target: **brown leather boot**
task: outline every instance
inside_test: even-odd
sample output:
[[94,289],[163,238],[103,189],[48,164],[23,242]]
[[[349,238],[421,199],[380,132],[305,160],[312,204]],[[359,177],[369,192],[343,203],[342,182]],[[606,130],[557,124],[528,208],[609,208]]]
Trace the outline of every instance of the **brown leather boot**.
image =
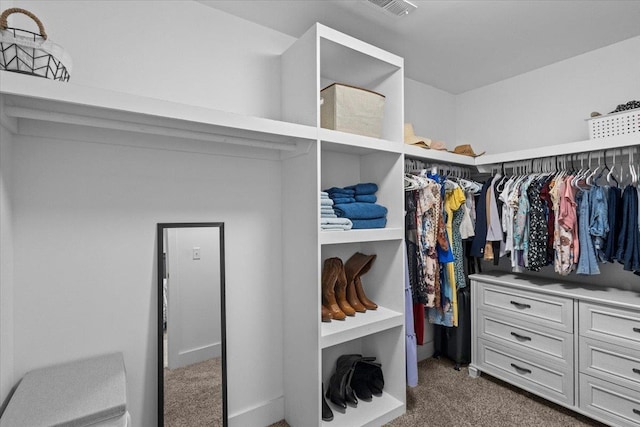
[[343,312],[348,316],[355,316],[356,311],[348,302],[346,293],[347,287],[347,281],[343,263],[339,258],[335,258],[339,261],[339,268],[335,290],[336,298],[338,305]]
[[344,320],[346,317],[345,313],[341,310],[337,303],[335,295],[335,286],[342,262],[337,258],[329,258],[325,261],[322,273],[322,305],[330,311],[333,320]]
[[332,316],[332,314],[330,310],[323,305],[321,305],[321,321],[324,322],[331,322]]
[[[345,263],[345,270],[348,282],[347,297],[350,293],[356,295],[356,298],[363,307],[370,310],[375,310],[379,306],[369,299],[364,292],[360,277],[371,269],[371,267],[377,256],[378,255],[367,255],[357,252]],[[349,298],[349,302],[353,305],[352,300]],[[359,311],[355,306],[354,308]]]

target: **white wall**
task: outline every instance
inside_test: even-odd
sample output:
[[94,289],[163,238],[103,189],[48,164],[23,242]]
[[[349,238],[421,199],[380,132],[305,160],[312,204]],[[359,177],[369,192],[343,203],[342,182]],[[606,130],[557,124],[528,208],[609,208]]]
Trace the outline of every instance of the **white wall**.
[[[16,136],[12,154],[15,268],[14,307],[15,341],[14,352],[15,378],[19,379],[28,371],[39,367],[113,351],[123,351],[127,370],[129,407],[136,427],[156,426],[157,296],[155,253],[156,244],[155,225],[159,222],[225,222],[228,347],[229,410],[232,415],[264,404],[282,395],[282,342],[280,302],[282,290],[280,163],[274,161],[80,142],[82,135],[69,131],[69,137],[62,140],[23,136]],[[185,147],[176,141],[176,149]]]
[[11,200],[12,136],[5,128],[0,126],[0,335],[1,339],[0,352],[0,414],[3,408],[3,403],[14,384],[14,358],[13,291],[14,287],[13,276],[13,211]]
[[456,97],[457,111],[457,144],[470,143],[476,152],[483,151],[494,153],[579,141],[588,139],[588,126],[586,120],[594,110],[604,114],[614,110],[618,104],[640,99],[640,36],[618,43],[481,88],[461,94]]
[[[221,356],[221,270],[220,257],[221,251],[220,230],[215,227],[168,228],[167,265],[168,269],[167,290],[168,302],[167,306],[169,370]],[[199,248],[198,258],[193,257],[195,248]]]
[[[129,404],[135,426],[148,427],[156,424],[156,347],[155,222],[225,221],[227,229],[227,313],[228,337],[229,413],[241,419],[244,412],[265,406],[282,409],[282,317],[277,307],[281,298],[280,165],[276,162],[115,147],[69,142],[83,137],[57,141],[18,137],[14,154],[8,154],[8,140],[3,133],[2,196],[2,256],[1,299],[0,401],[23,374],[34,368],[110,351],[124,351],[128,375]],[[75,61],[70,82],[273,119],[280,116],[280,55],[294,39],[192,1],[18,1],[1,5],[22,7],[35,13],[44,23],[51,40],[64,46]],[[30,29],[30,20],[22,15],[11,15],[10,25]],[[7,164],[13,165],[15,187],[5,190]],[[11,245],[15,245],[15,286],[11,279]],[[12,227],[9,197],[16,199]]]
[[405,78],[405,122],[412,123],[415,131],[416,135],[445,142],[446,147],[451,150],[455,147],[456,135],[456,97],[449,93],[411,79]]
[[[63,46],[72,57],[73,65],[70,82],[82,85],[92,86],[260,117],[280,118],[280,54],[295,40],[289,36],[265,28],[196,2],[180,0],[148,1],[141,0],[119,1],[82,1],[72,0],[39,1],[14,0],[14,5],[34,12],[43,22],[51,40]],[[10,26],[37,29],[30,19],[19,13],[10,16]]]

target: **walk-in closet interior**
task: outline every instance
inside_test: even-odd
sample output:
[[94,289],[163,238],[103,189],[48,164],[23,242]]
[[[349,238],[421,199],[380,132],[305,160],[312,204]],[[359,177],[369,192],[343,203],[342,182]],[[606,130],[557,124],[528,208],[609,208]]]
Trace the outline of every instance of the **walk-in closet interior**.
[[[640,426],[640,101],[640,1],[587,1],[144,1],[0,0],[0,36],[0,314],[0,427],[67,425],[140,426],[338,426],[515,425],[548,425],[534,411],[566,416],[554,425]],[[45,77],[28,64],[45,40],[62,61],[48,61]],[[455,389],[474,392],[458,404],[459,418],[427,411],[455,402]],[[350,95],[368,109],[344,122],[338,107]],[[520,400],[536,402],[521,424],[508,410]],[[486,400],[504,394],[503,409],[489,408]],[[29,41],[14,42],[18,29],[28,29]],[[436,365],[447,371],[446,379],[434,374]],[[445,381],[452,394],[435,392]]]

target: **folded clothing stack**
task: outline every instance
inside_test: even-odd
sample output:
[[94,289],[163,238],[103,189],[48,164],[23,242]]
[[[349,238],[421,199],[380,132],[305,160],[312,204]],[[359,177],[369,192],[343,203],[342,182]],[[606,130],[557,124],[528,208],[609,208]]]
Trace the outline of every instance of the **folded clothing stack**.
[[329,196],[328,192],[321,192],[320,195],[321,217],[321,230],[348,230],[352,228],[352,222],[347,218],[338,218],[334,210],[334,201]]
[[329,188],[325,192],[334,203],[332,207],[338,218],[347,218],[351,220],[353,229],[385,228],[386,224],[386,220],[387,208],[381,205],[376,204],[378,187],[376,183],[360,183],[355,185],[342,188],[336,187]]

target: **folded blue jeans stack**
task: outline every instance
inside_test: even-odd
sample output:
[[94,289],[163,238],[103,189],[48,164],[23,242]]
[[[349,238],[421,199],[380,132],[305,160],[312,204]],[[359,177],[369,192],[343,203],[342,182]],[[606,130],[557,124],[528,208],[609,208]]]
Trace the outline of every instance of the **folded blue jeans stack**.
[[321,230],[332,231],[342,231],[352,229],[352,222],[347,218],[338,218],[333,208],[334,202],[329,196],[327,192],[320,192],[321,222],[320,226]]
[[386,226],[386,220],[387,208],[376,203],[378,187],[376,183],[360,183],[355,185],[344,187],[345,188],[334,187],[327,189],[324,193],[328,194],[329,199],[333,201],[333,209],[338,218],[347,218],[351,220],[353,229],[360,229],[383,228]]

